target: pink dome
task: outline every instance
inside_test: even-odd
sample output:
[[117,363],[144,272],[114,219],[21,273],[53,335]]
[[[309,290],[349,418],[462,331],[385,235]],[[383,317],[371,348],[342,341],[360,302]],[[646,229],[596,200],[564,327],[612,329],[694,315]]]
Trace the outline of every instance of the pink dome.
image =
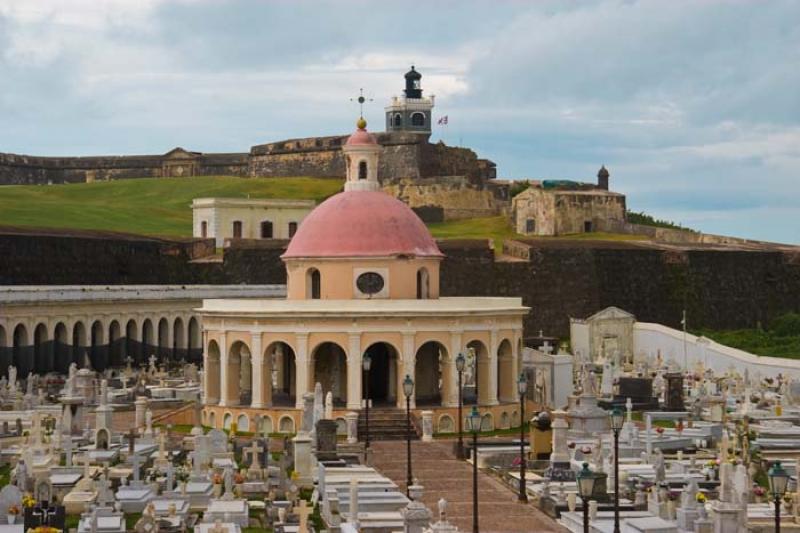
[[349,146],[356,145],[374,145],[378,143],[373,136],[364,128],[358,128],[348,139],[345,144]]
[[369,191],[346,191],[329,198],[313,210],[303,221],[282,258],[391,256],[406,255],[413,256],[444,257],[436,243],[420,218],[403,202],[383,192]]

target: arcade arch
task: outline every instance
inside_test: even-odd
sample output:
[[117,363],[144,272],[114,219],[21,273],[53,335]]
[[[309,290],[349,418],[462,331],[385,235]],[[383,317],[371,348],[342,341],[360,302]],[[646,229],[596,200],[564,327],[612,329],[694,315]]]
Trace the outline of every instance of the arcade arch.
[[513,401],[515,398],[515,390],[516,386],[514,373],[513,356],[513,351],[511,343],[508,339],[504,339],[500,344],[498,348],[497,359],[497,393],[499,401]]
[[313,350],[311,359],[312,371],[310,375],[309,390],[313,391],[317,381],[321,384],[324,396],[330,391],[332,393],[334,405],[343,406],[347,401],[347,359],[345,350],[335,342],[328,341],[320,344]]
[[443,385],[444,378],[443,369],[448,357],[448,352],[442,344],[436,341],[428,341],[418,348],[416,353],[415,376],[415,387],[414,394],[417,406],[424,405],[441,405],[444,394]]
[[397,349],[388,342],[377,342],[368,346],[364,352],[364,356],[369,355],[371,360],[371,365],[369,373],[361,372],[362,380],[362,397],[366,399],[368,395],[374,405],[395,405],[397,400],[397,387],[398,379],[397,375],[398,353]]

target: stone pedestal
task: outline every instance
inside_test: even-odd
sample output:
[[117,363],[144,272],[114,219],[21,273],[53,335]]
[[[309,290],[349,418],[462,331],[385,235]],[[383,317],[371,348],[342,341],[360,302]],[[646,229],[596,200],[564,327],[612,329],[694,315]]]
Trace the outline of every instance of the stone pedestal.
[[699,516],[699,512],[697,508],[692,509],[678,508],[676,512],[677,523],[679,528],[682,530],[690,531],[694,531],[694,525]]
[[296,482],[299,487],[305,488],[309,488],[313,486],[312,472],[311,449],[312,440],[307,433],[300,433],[293,439],[294,449],[294,469],[298,476]]
[[135,402],[135,429],[138,431],[142,430],[145,426],[145,414],[148,402],[147,398],[141,396],[136,398]]
[[433,442],[433,411],[427,410],[422,412],[422,427],[423,431],[422,440],[424,442]]
[[568,416],[570,420],[570,432],[580,435],[594,435],[608,431],[610,427],[610,423],[608,413],[597,405],[597,397],[593,395],[584,395],[579,398],[579,402],[575,409],[569,412]]
[[112,428],[113,409],[110,405],[101,405],[96,408],[95,412],[96,416],[96,428]]
[[357,443],[358,439],[358,413],[354,412],[348,412],[345,416],[347,432],[347,444],[353,444]]

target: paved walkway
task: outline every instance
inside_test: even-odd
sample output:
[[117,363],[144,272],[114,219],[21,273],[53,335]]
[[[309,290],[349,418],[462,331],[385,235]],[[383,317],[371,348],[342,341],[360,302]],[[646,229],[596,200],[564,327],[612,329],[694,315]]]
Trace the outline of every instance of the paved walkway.
[[[447,440],[430,443],[412,442],[412,475],[424,488],[423,501],[434,514],[434,521],[436,517],[438,500],[443,497],[448,501],[448,520],[458,526],[462,532],[472,532],[472,467],[468,462],[456,460],[452,452],[452,441]],[[562,532],[566,530],[531,504],[526,505],[518,503],[516,494],[492,476],[479,472],[479,524],[481,533]],[[406,445],[404,441],[380,441],[372,443],[372,465],[395,482],[404,491],[406,483]]]

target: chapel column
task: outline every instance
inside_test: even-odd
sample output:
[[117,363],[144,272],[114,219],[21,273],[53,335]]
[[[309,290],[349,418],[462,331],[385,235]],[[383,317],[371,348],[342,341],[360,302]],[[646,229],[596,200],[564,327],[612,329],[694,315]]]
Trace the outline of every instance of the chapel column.
[[[398,375],[397,396],[397,404],[399,408],[405,409],[406,405],[406,400],[402,384],[407,374],[416,382],[415,372],[415,362],[416,358],[415,347],[415,332],[403,332],[402,343],[402,349],[403,371]],[[416,389],[416,383],[415,384],[415,389],[411,396],[410,405],[412,409],[416,407],[415,403]]]
[[498,333],[497,329],[493,327],[490,331],[490,350],[489,357],[488,380],[488,390],[487,405],[498,405],[498,353]]
[[264,405],[263,401],[264,395],[263,371],[264,363],[264,355],[262,349],[262,341],[260,332],[251,332],[251,371],[252,385],[251,408],[262,408]]
[[309,369],[308,345],[308,333],[296,334],[296,337],[296,381],[295,386],[296,404],[296,408],[303,409],[303,396],[308,390]]
[[512,397],[515,402],[519,402],[520,399],[518,390],[517,381],[519,378],[522,371],[521,358],[522,355],[520,350],[521,330],[515,328],[513,331],[512,362]]
[[224,331],[219,334],[218,340],[220,352],[220,368],[219,372],[220,384],[220,393],[219,406],[223,407],[227,405],[229,388],[228,371],[228,349],[226,335]]
[[[456,358],[462,350],[462,338],[463,332],[459,330],[451,332],[451,341],[449,353],[442,377],[444,386],[442,401],[444,407],[457,407],[459,394],[458,385],[458,373],[455,362]],[[444,391],[447,391],[447,396],[444,395]]]
[[361,337],[361,333],[350,333],[348,337],[349,341],[349,347],[347,361],[347,410],[360,410],[362,403],[362,366]]

